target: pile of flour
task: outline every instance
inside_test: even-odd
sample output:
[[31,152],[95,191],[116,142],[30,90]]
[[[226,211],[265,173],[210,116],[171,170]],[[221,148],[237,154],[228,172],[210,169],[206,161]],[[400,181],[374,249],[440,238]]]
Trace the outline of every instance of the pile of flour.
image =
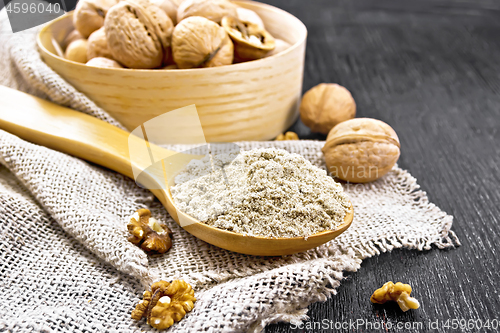
[[290,237],[308,236],[326,230],[332,230],[342,223],[350,205],[341,185],[328,176],[326,172],[314,166],[300,155],[277,149],[256,149],[239,153],[218,154],[189,162],[185,170],[175,178],[175,185],[170,189],[178,209],[207,224],[218,228],[251,236]]

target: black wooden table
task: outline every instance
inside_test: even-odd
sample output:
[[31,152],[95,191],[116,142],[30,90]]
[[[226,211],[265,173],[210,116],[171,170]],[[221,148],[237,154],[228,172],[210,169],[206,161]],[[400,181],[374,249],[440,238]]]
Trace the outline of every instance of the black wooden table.
[[[268,0],[266,1],[293,14],[304,22],[309,31],[304,79],[304,91],[321,82],[336,82],[348,88],[356,100],[358,117],[373,117],[389,123],[397,132],[401,141],[402,153],[398,164],[416,177],[432,202],[455,217],[453,227],[462,244],[459,248],[444,251],[436,249],[424,252],[397,250],[365,260],[357,273],[349,274],[337,290],[338,294],[324,303],[316,303],[309,307],[309,319],[301,329],[289,324],[274,324],[265,329],[267,333],[301,332],[500,332],[500,225],[500,166],[500,0],[461,0],[449,1],[411,0]],[[421,301],[421,308],[404,313],[394,304],[372,305],[369,299],[372,292],[388,280],[410,283],[414,289],[414,295]],[[325,139],[322,135],[313,134],[299,121],[291,128],[303,139]],[[75,0],[66,0],[70,8],[74,7]],[[353,324],[344,328],[336,329],[335,325]],[[335,329],[308,328],[315,325]]]
[[[357,116],[377,118],[389,123],[400,136],[402,151],[399,165],[415,176],[432,201],[454,217],[453,229],[463,245],[458,248],[444,251],[436,249],[424,252],[397,250],[364,261],[359,271],[348,275],[338,289],[338,294],[324,303],[317,303],[309,307],[310,318],[302,329],[286,324],[270,325],[265,332],[344,332],[500,332],[500,238],[499,234],[500,170],[500,1],[470,0],[460,1],[396,0],[346,1],[318,0],[268,0],[267,2],[294,14],[304,22],[309,30],[304,78],[304,91],[321,82],[336,82],[350,89],[357,104]],[[414,289],[414,295],[421,301],[421,308],[404,313],[395,305],[374,306],[369,301],[370,294],[388,280],[410,283]],[[329,326],[350,321],[367,324],[343,329],[306,329],[315,322]],[[291,127],[303,138],[325,138],[312,133],[300,122]],[[376,328],[378,323],[391,323],[392,329]],[[452,329],[465,323],[466,328]],[[477,329],[482,324],[491,328]]]

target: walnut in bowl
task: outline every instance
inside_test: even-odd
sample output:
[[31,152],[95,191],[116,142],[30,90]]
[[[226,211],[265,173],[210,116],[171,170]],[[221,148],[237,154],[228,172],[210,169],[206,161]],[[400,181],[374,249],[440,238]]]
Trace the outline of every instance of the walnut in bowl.
[[172,50],[173,58],[178,67],[182,69],[190,68],[213,67],[233,64],[233,44],[226,32],[223,28],[214,22],[203,17],[197,16],[192,16],[181,21],[175,28],[172,37]]
[[129,68],[144,69],[156,68],[161,66],[170,46],[170,40],[173,29],[173,24],[171,20],[163,10],[146,0],[123,0],[111,8],[107,14],[104,23],[105,33],[109,49],[114,59]]
[[275,41],[273,36],[262,27],[255,23],[243,21],[237,18],[230,16],[225,16],[222,20],[221,24],[234,42],[235,44],[235,59],[240,62],[248,61],[263,58],[264,56],[275,48]]
[[199,16],[204,17],[219,24],[224,16],[237,16],[237,6],[228,0],[184,0],[179,6],[177,12],[177,22],[180,23],[184,19],[194,16]]
[[77,4],[75,10],[73,14],[73,23],[76,29],[80,34],[84,38],[88,38],[91,33],[102,27],[104,23],[104,19],[106,15],[108,10],[118,2],[118,0],[80,0]]

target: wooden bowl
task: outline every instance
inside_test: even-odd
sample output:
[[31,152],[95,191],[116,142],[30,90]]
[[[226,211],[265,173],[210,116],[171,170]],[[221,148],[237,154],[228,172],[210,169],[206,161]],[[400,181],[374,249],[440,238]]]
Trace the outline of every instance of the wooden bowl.
[[162,70],[158,69],[150,70],[98,68],[67,60],[58,56],[52,42],[53,38],[60,43],[73,28],[72,21],[72,13],[65,14],[42,28],[37,38],[37,42],[42,58],[52,69],[114,117],[130,130],[155,117],[175,109],[194,104],[196,105],[205,137],[207,142],[223,142],[271,139],[284,132],[297,119],[302,86],[305,50],[307,31],[303,23],[291,14],[272,6],[251,1],[233,1],[239,6],[253,10],[258,13],[264,22],[268,31],[275,37],[286,41],[293,46],[282,52],[262,59],[243,63],[211,68]]

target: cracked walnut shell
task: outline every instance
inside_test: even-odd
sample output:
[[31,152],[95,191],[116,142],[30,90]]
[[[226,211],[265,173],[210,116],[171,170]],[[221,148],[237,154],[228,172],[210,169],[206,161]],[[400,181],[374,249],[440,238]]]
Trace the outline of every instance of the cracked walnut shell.
[[153,284],[150,291],[144,291],[143,300],[139,302],[131,314],[131,318],[135,320],[139,320],[145,316],[148,324],[155,328],[160,330],[168,328],[183,318],[187,312],[190,312],[194,307],[194,303],[196,299],[194,296],[194,291],[190,285],[184,281],[180,280],[175,280],[170,283],[162,280]]
[[318,132],[324,134],[328,134],[331,129],[339,123],[355,117],[356,111],[356,104],[350,92],[345,88],[337,84],[332,84],[322,83],[312,88],[304,94],[300,106],[300,113],[302,122],[314,132]]
[[418,309],[420,306],[419,302],[414,298],[410,297],[412,290],[410,285],[399,282],[395,284],[391,281],[389,281],[380,288],[376,290],[373,294],[370,299],[372,303],[383,304],[388,301],[396,301],[401,309],[405,312],[411,309]]
[[391,170],[397,161],[400,155],[400,144],[399,139],[395,131],[387,124],[379,120],[368,118],[358,118],[342,122],[334,127],[330,132],[327,137],[325,145],[322,150],[329,171],[333,176],[346,181],[357,183],[363,183],[373,181],[381,177]]
[[128,240],[133,243],[140,246],[144,251],[150,252],[165,253],[171,248],[172,244],[171,237],[172,233],[168,226],[162,223],[160,223],[155,219],[151,217],[151,212],[147,209],[139,209],[131,216],[130,221],[126,227],[131,235]]
[[233,60],[233,45],[225,30],[217,24],[203,17],[195,16],[182,20],[175,28],[172,37],[172,50],[173,58],[178,67],[182,69],[188,68],[213,67],[227,65],[231,64]]
[[227,0],[184,0],[179,6],[177,12],[177,21],[178,23],[185,19],[189,17],[195,16],[199,16],[204,17],[219,24],[224,16],[237,16],[237,6]]
[[147,0],[123,0],[109,10],[104,23],[106,37],[110,51],[114,59],[129,68],[144,69],[156,68],[161,66],[170,45],[170,40],[173,27],[173,23],[164,11]]
[[118,3],[118,0],[80,0],[77,4],[75,10],[73,14],[73,24],[76,29],[80,33],[83,38],[88,38],[91,33],[103,26],[104,20],[108,10],[113,6]]
[[263,28],[254,23],[242,21],[235,17],[225,16],[222,20],[222,25],[233,41],[234,43],[235,58],[238,62],[247,61],[263,58],[271,51],[275,48],[275,40],[272,35]]

